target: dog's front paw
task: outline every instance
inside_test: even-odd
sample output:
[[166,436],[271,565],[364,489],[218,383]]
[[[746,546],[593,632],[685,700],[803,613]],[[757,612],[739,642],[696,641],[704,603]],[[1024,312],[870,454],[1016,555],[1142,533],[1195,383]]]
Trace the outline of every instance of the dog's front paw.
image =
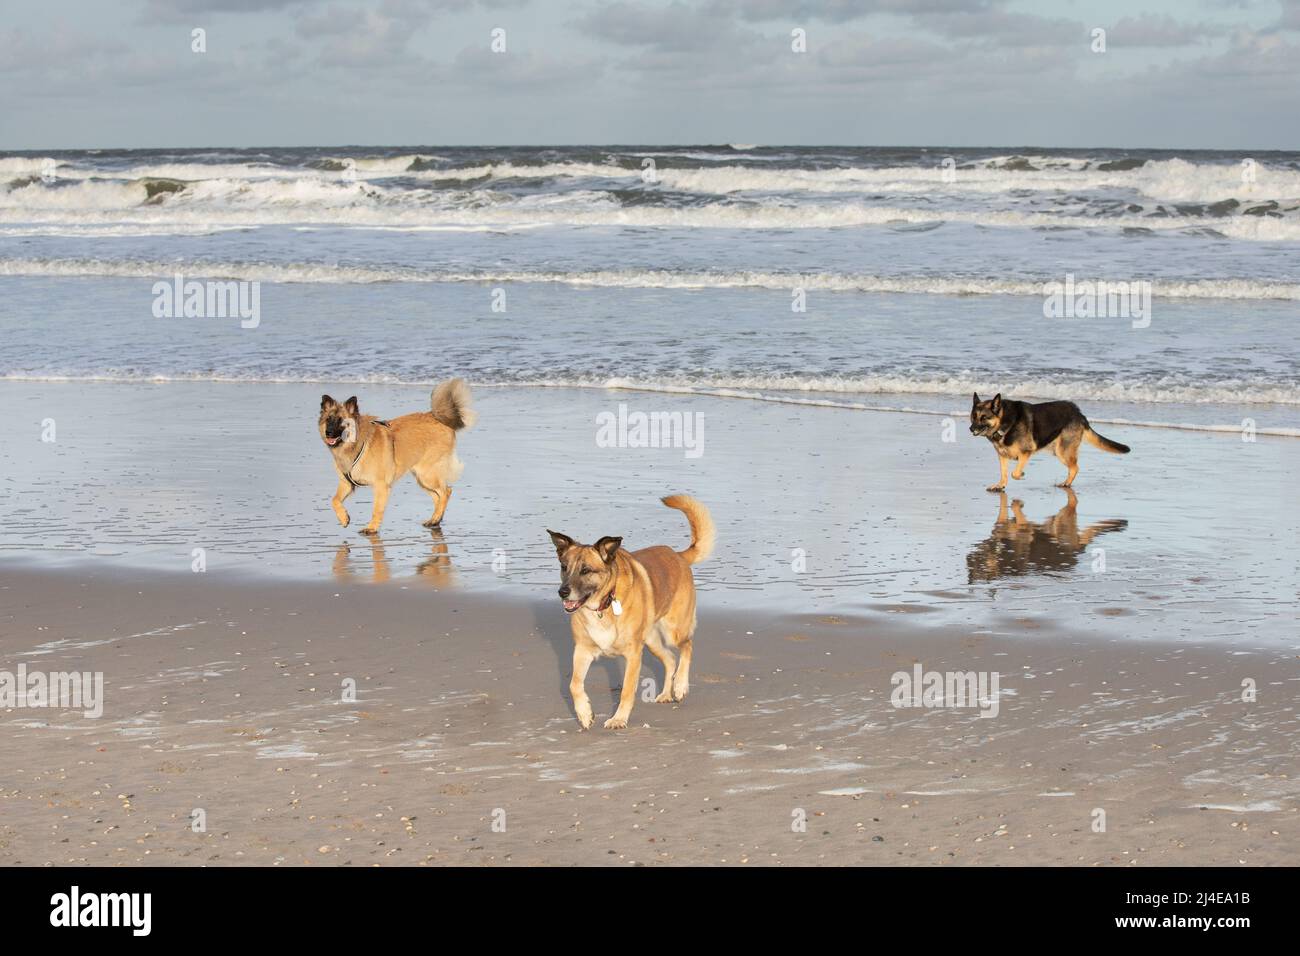
[[579,705],[575,707],[576,715],[582,729],[589,730],[593,722],[594,716],[591,708],[588,703],[587,705]]
[[986,491],[996,493],[1001,492],[1005,490],[1005,484],[996,484],[987,487]]
[[377,527],[367,526],[359,530],[359,533],[364,535],[371,536],[377,535],[379,530]]
[[433,529],[440,528],[441,521],[436,521],[429,520],[422,523],[422,526],[426,528]]
[[604,729],[611,730],[625,729],[627,725],[627,720],[619,717],[616,714],[604,722]]
[[346,512],[340,513],[336,512],[336,517],[342,528],[346,528],[350,523],[350,516]]
[[667,688],[654,699],[654,703],[662,703],[673,702],[675,699],[673,692],[671,688]]
[[683,702],[689,693],[689,685],[686,683],[679,683],[674,685],[673,692],[673,700],[676,702]]

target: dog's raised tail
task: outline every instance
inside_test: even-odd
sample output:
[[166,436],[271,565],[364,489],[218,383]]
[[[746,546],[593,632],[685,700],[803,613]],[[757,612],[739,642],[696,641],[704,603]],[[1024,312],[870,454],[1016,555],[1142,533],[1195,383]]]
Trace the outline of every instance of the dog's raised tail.
[[1094,446],[1104,451],[1119,454],[1127,454],[1131,450],[1129,446],[1107,439],[1088,427],[1083,432],[1084,439]]
[[687,549],[678,553],[690,564],[696,564],[708,558],[712,552],[716,541],[716,528],[706,507],[693,497],[683,494],[676,494],[662,498],[662,503],[668,507],[682,511],[690,524],[692,543]]
[[456,431],[473,426],[477,417],[473,409],[468,384],[461,378],[455,378],[437,385],[431,394],[431,413],[436,420]]

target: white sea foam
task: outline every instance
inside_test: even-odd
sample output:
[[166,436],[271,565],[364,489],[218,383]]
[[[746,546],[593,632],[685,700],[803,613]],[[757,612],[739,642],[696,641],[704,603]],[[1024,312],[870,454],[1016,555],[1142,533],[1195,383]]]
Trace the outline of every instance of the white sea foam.
[[[734,164],[693,167],[673,164],[728,159],[727,154],[650,151],[623,155],[657,158],[656,178],[666,189],[714,195],[737,193],[888,193],[959,196],[963,194],[1125,192],[1146,201],[1173,203],[1215,203],[1234,198],[1244,204],[1267,200],[1293,204],[1300,200],[1300,171],[1257,162],[1253,181],[1246,181],[1239,163],[1197,163],[1180,159],[1152,160],[1135,169],[1103,170],[1095,160],[1034,156],[1022,157],[1033,169],[1007,165],[1012,156],[957,165],[946,180],[942,175],[942,154],[935,152],[932,163],[890,167],[838,167],[814,169],[767,168]],[[336,157],[324,161],[348,169],[306,168],[265,163],[183,163],[145,164],[113,171],[59,163],[58,177],[133,180],[159,178],[195,181],[226,179],[245,181],[308,178],[336,180],[349,176],[384,178],[398,175],[434,181],[549,179],[617,179],[632,184],[642,181],[644,170],[638,166],[571,161],[530,164],[504,161],[458,167],[411,169],[415,163],[437,163],[445,157],[414,154],[394,157]],[[12,157],[0,160],[0,177],[39,174],[55,161],[45,158]]]
[[238,225],[205,225],[199,224],[185,225],[163,224],[151,225],[98,223],[38,226],[0,226],[0,237],[28,238],[33,237],[98,238],[126,238],[192,236],[203,236],[226,232],[249,231],[249,227]]
[[333,157],[329,161],[333,163],[346,166],[354,170],[360,175],[369,175],[386,176],[406,174],[412,171],[411,167],[418,163],[424,163],[445,161],[445,157],[428,154],[408,154],[390,157]]
[[[1025,400],[1061,399],[1101,401],[1131,404],[1227,405],[1300,405],[1300,388],[1194,384],[1175,386],[1109,382],[1073,378],[1000,381],[962,377],[932,378],[905,376],[874,376],[841,378],[769,375],[691,376],[683,380],[614,378],[599,380],[554,379],[529,383],[535,385],[656,391],[863,410],[936,414],[935,410],[848,401],[828,395],[906,395],[929,396],[959,395],[964,399],[973,392],[1013,394]],[[1166,427],[1241,433],[1241,422],[1223,425],[1163,423],[1089,416],[1092,421],[1148,427]],[[1300,429],[1284,428],[1268,430],[1257,429],[1257,433],[1292,437],[1300,435]],[[803,393],[823,393],[814,397]]]
[[[934,167],[844,168],[811,170],[759,169],[743,166],[676,169],[669,167],[656,169],[657,177],[666,187],[682,191],[721,194],[749,191],[773,193],[812,192],[862,192],[959,196],[964,193],[995,194],[1019,191],[1074,193],[1129,192],[1142,201],[1176,203],[1212,203],[1234,198],[1243,203],[1272,199],[1293,204],[1300,199],[1300,171],[1257,166],[1254,183],[1244,182],[1240,165],[1195,164],[1178,159],[1150,162],[1138,169],[1121,171],[1083,170],[1069,166],[1056,166],[1032,172],[986,164],[955,168],[948,182],[942,178],[937,158]],[[589,171],[573,169],[571,175],[588,175]]]
[[[449,171],[422,171],[411,175],[429,181],[426,189],[323,171],[284,175],[282,170],[260,169],[255,176],[218,176],[187,181],[184,176],[79,179],[61,174],[51,183],[39,179],[0,191],[0,223],[61,225],[110,222],[127,224],[194,223],[259,225],[309,223],[365,226],[504,225],[525,224],[700,229],[798,229],[955,223],[998,228],[1144,230],[1159,232],[1210,228],[1223,237],[1267,241],[1300,240],[1300,215],[1245,215],[1151,214],[1149,209],[1100,216],[1082,199],[1029,207],[1006,208],[973,201],[961,191],[980,191],[976,183],[949,188],[916,169],[898,170],[897,190],[875,178],[882,170],[757,170],[746,167],[660,169],[657,175],[665,190],[751,197],[699,203],[650,202],[626,205],[606,188],[580,188],[515,195],[486,188],[498,180],[564,175],[635,180],[639,171],[581,163],[522,166],[500,163]],[[1300,191],[1300,172],[1262,173],[1257,184],[1208,186],[1210,179],[1182,192],[1202,199],[1239,197],[1244,205],[1272,198],[1286,204]],[[802,194],[837,191],[843,183],[865,186],[872,198],[807,201]],[[148,196],[157,179],[181,179],[183,189]],[[881,204],[874,194],[910,195],[915,204]],[[1047,187],[1052,192],[1075,194],[1086,185],[1065,181]],[[153,166],[148,171],[191,174],[204,168]],[[460,181],[457,189],[440,186],[434,180]],[[991,170],[992,177],[1021,175]]]
[[41,174],[49,170],[58,168],[59,163],[51,157],[0,157],[0,185],[5,179],[14,178],[21,178]]
[[[215,278],[268,282],[358,284],[393,282],[555,283],[579,287],[656,289],[714,289],[751,288],[786,291],[796,287],[817,291],[939,295],[1042,296],[1047,276],[1042,280],[818,273],[804,274],[745,271],[711,272],[679,272],[663,270],[599,270],[568,272],[510,270],[488,271],[423,270],[388,267],[340,266],[321,263],[237,263],[196,261],[182,264],[187,273]],[[0,259],[0,275],[149,278],[170,275],[179,267],[175,261],[68,259]],[[1281,283],[1239,279],[1212,280],[1160,281],[1153,283],[1153,295],[1159,298],[1272,300],[1300,301],[1300,283]]]
[[[474,380],[473,387],[564,388],[638,391],[809,406],[846,410],[932,415],[965,415],[966,397],[973,391],[1004,391],[1028,400],[1063,398],[1081,401],[1123,402],[1128,404],[1225,405],[1300,405],[1300,390],[1236,388],[1211,386],[1169,389],[1117,384],[1096,386],[1079,381],[1034,380],[1008,385],[973,379],[933,380],[900,376],[867,377],[854,380],[755,375],[751,376],[692,376],[689,380],[657,379],[566,377],[515,380],[511,378]],[[292,384],[339,382],[339,377],[309,373],[285,375],[254,370],[228,373],[198,372],[159,373],[107,368],[99,372],[7,372],[0,375],[5,381],[158,383],[187,382]],[[1215,423],[1144,420],[1089,414],[1091,422],[1136,427],[1241,434],[1241,422]],[[828,397],[837,393],[897,397],[961,396],[962,407],[947,411],[904,404]],[[345,380],[360,385],[432,385],[433,379],[384,373],[354,373]],[[1258,435],[1293,438],[1300,437],[1300,428],[1263,426],[1255,428]]]
[[443,158],[423,153],[395,157],[354,158],[340,157],[323,159],[317,167],[281,165],[269,162],[195,162],[149,163],[114,169],[57,161],[51,158],[34,158],[18,157],[0,158],[0,180],[36,175],[52,170],[56,179],[64,180],[133,181],[157,179],[169,179],[190,182],[220,179],[247,181],[307,179],[338,180],[349,178],[388,178],[401,175],[422,175],[428,170],[411,170],[413,163],[438,161]]

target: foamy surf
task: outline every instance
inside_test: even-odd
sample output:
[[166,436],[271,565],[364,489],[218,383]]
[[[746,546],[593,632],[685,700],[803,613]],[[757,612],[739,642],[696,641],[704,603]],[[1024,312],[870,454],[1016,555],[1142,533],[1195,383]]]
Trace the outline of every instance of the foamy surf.
[[530,225],[694,229],[836,229],[955,223],[999,229],[1213,230],[1213,236],[1268,242],[1300,239],[1300,170],[1284,157],[1187,159],[1183,156],[981,155],[968,150],[916,151],[911,163],[899,163],[898,151],[769,149],[741,143],[709,150],[455,150],[368,155],[319,150],[161,151],[153,156],[96,153],[0,157],[0,222],[53,225],[162,223],[263,225],[313,223],[343,226]]
[[[1275,201],[1293,206],[1300,201],[1300,171],[1283,163],[1259,161],[1246,176],[1241,162],[1196,162],[1177,158],[1143,161],[1134,167],[1096,159],[1055,160],[1045,156],[1003,156],[952,162],[947,178],[942,152],[909,166],[787,168],[751,164],[773,157],[745,156],[745,165],[735,164],[735,155],[758,148],[740,145],[731,155],[685,151],[652,151],[608,155],[600,162],[545,162],[502,160],[458,165],[441,155],[411,154],[392,157],[323,156],[295,166],[269,162],[145,163],[111,169],[47,157],[0,157],[0,179],[54,173],[58,179],[109,181],[169,178],[192,182],[225,179],[253,182],[270,179],[332,181],[401,178],[449,182],[503,180],[621,180],[646,183],[646,171],[636,158],[651,157],[664,161],[655,167],[653,184],[684,192],[718,195],[734,193],[940,193],[951,196],[1021,192],[1118,193],[1156,203],[1216,203],[1231,199],[1243,203]],[[692,167],[681,164],[711,161],[708,166]],[[716,161],[731,158],[732,165],[717,165]]]
[[722,201],[681,205],[654,201],[629,206],[605,192],[589,190],[567,193],[549,200],[501,197],[484,190],[432,191],[420,195],[395,187],[366,182],[294,179],[248,183],[238,180],[211,180],[171,187],[172,180],[150,180],[103,183],[88,181],[52,188],[37,180],[0,193],[0,223],[59,226],[97,224],[275,226],[301,223],[375,227],[444,225],[610,227],[702,230],[796,230],[958,224],[976,227],[1023,230],[1062,229],[1196,234],[1207,229],[1216,237],[1262,242],[1300,240],[1300,217],[1281,215],[1202,216],[1167,212],[1101,216],[1066,206],[1027,211],[965,208],[927,203],[921,208],[861,201],[798,203],[783,197],[768,200]]
[[[0,259],[0,276],[114,277],[152,279],[182,271],[195,276],[277,283],[364,284],[390,282],[463,283],[545,283],[584,287],[650,289],[715,289],[748,288],[786,291],[796,288],[821,291],[933,295],[1044,296],[1044,285],[1060,280],[1046,275],[1038,280],[1014,280],[971,277],[893,276],[824,273],[796,274],[745,271],[729,272],[677,272],[662,270],[602,270],[563,272],[510,270],[454,271],[346,266],[323,263],[266,263],[194,262],[83,259]],[[1155,281],[1151,292],[1156,298],[1300,300],[1300,283],[1282,283],[1234,279],[1218,280]]]
[[[843,383],[827,389],[825,382],[793,383],[787,378],[779,379],[781,391],[612,378],[601,381],[559,378],[543,380],[474,380],[473,388],[572,389],[653,393],[815,407],[855,412],[871,412],[965,418],[966,407],[944,407],[942,402],[927,408],[919,405],[801,395],[797,391],[846,391]],[[218,384],[338,384],[431,387],[438,379],[384,373],[339,375],[281,375],[199,372],[155,373],[114,369],[96,373],[6,372],[0,375],[0,381],[129,384],[211,383]],[[1109,417],[1102,413],[1087,416],[1092,423],[1240,435],[1242,423],[1206,423]],[[892,381],[897,387],[869,392],[882,397],[926,397],[953,395],[954,400],[969,394],[972,383],[936,389],[933,383]],[[1227,390],[1208,390],[1190,402],[1168,397],[1157,405],[1300,404],[1300,394],[1293,393],[1287,402],[1255,401]],[[1014,388],[1006,391],[1024,400],[1044,400],[1069,395],[1080,401],[1118,402],[1114,397],[1100,398],[1083,386],[1045,387],[1040,384],[1036,389]],[[1255,425],[1254,435],[1300,439],[1300,427]],[[993,393],[997,388],[986,383],[981,389]],[[1137,404],[1140,400],[1128,399],[1126,404]]]

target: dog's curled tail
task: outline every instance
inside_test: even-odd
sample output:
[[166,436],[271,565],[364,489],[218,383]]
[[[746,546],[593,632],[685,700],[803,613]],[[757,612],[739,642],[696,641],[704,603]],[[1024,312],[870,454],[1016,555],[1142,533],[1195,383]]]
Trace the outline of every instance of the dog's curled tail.
[[461,378],[455,378],[437,385],[431,396],[431,413],[436,420],[456,431],[473,426],[477,417],[473,409],[468,384]]
[[693,497],[683,494],[676,494],[661,498],[663,505],[684,512],[690,525],[692,540],[690,547],[678,553],[689,564],[696,564],[708,558],[712,552],[716,541],[716,528],[706,507]]
[[1107,439],[1088,427],[1083,432],[1084,439],[1094,446],[1104,451],[1119,454],[1127,454],[1131,450],[1129,446]]

